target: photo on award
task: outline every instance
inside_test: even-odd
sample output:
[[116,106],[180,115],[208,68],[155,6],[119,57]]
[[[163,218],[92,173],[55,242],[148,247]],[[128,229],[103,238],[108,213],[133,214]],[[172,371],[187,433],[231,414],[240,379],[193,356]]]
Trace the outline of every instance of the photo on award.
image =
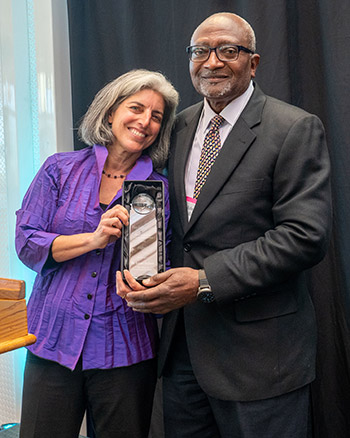
[[165,236],[164,213],[164,198],[163,181],[124,181],[123,186],[123,206],[128,210],[130,217],[128,226],[124,226],[122,232],[122,247],[121,270],[128,269],[134,278],[140,282],[144,279],[156,274],[165,270]]

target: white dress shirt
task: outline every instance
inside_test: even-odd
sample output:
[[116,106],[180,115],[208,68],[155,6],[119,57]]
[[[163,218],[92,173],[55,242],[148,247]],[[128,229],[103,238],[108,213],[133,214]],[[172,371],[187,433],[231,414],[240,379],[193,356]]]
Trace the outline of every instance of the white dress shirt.
[[[193,199],[193,195],[199,161],[204,140],[206,134],[210,128],[210,121],[216,114],[212,109],[206,99],[204,99],[204,104],[197,128],[193,143],[186,166],[185,181],[185,186],[189,218],[190,219],[196,200]],[[219,132],[222,146],[236,122],[249,100],[254,90],[253,82],[251,81],[246,91],[240,96],[228,104],[220,113],[220,114],[225,120],[219,128]]]

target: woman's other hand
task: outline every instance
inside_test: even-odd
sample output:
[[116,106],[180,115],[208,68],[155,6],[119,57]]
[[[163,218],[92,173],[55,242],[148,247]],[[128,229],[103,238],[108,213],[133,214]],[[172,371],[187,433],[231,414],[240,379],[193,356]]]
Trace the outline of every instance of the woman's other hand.
[[147,288],[138,282],[137,282],[127,269],[123,271],[125,280],[124,282],[121,271],[117,271],[116,276],[117,293],[121,298],[125,298],[127,294],[128,293],[134,291],[134,292],[144,290]]

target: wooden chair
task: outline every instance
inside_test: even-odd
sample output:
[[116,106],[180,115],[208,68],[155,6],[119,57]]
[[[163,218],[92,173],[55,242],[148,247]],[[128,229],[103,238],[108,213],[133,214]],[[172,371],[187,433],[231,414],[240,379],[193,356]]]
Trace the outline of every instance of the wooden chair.
[[25,346],[33,344],[36,340],[36,337],[32,334],[28,334],[27,317],[27,311],[25,297],[25,282],[21,280],[17,280],[0,278],[0,354]]

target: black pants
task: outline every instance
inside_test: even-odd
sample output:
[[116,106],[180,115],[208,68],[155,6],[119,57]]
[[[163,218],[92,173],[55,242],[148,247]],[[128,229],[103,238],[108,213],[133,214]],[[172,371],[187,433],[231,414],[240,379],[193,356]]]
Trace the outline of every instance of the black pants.
[[163,376],[163,398],[165,438],[309,438],[311,434],[311,428],[309,408],[309,385],[287,394],[264,400],[244,402],[221,400],[208,396],[200,387],[193,372],[188,352],[186,339],[181,322],[178,327],[178,332],[172,347],[172,351]]
[[148,360],[131,366],[102,370],[98,369],[82,371],[80,360],[74,372],[54,362],[42,359],[28,352],[24,377],[20,438],[77,438],[79,433],[85,410],[88,409],[95,431],[96,438],[146,438],[148,435],[156,377],[156,359]]

